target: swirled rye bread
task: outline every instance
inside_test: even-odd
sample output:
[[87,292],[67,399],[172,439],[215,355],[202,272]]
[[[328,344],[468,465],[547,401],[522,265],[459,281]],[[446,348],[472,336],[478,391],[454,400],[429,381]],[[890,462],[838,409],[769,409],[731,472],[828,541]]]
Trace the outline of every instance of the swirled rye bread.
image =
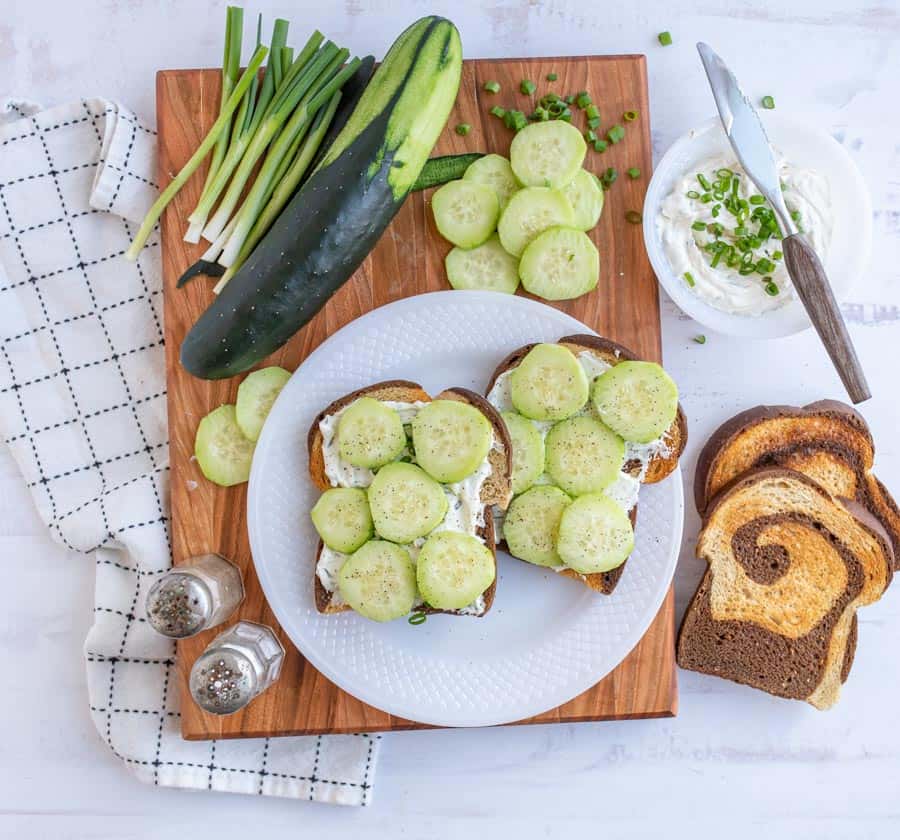
[[678,638],[677,661],[681,667],[733,680],[785,698],[805,700],[817,708],[827,709],[837,701],[855,642],[855,610],[878,600],[891,580],[894,559],[889,536],[877,519],[853,500],[837,500],[815,481],[798,471],[781,468],[761,468],[742,475],[724,487],[708,502],[696,552],[709,566],[686,613]]

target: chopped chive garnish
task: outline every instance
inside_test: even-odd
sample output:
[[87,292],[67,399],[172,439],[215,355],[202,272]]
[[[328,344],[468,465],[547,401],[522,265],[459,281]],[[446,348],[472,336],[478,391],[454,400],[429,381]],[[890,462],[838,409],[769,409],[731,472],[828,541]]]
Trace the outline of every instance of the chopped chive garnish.
[[539,100],[539,104],[543,107],[548,108],[555,102],[562,101],[560,97],[556,94],[551,92],[545,95]]
[[590,96],[586,91],[583,91],[578,94],[575,103],[580,109],[585,109],[592,104],[592,100]]
[[408,621],[409,625],[417,626],[423,624],[427,619],[427,615],[422,612],[416,612],[409,616]]
[[722,178],[729,179],[734,176],[734,172],[727,168],[721,168],[715,171],[718,178]]
[[469,134],[471,130],[471,125],[466,123],[459,123],[455,128],[455,130],[458,135],[465,136]]
[[772,253],[772,258],[777,261],[779,261],[783,259],[783,255],[782,251],[778,250],[777,250]]
[[635,110],[629,110],[624,112],[623,117],[624,120],[630,122],[635,121],[638,117],[638,112]]
[[527,79],[523,79],[520,84],[520,90],[523,94],[527,95],[531,95],[535,91],[536,87],[535,83]]
[[597,140],[597,136],[594,131],[589,129],[584,132],[583,135],[585,139],[588,143],[593,144]]
[[698,181],[705,191],[708,192],[712,190],[712,186],[706,177],[701,173],[697,173],[696,177]]
[[571,105],[575,100],[575,96],[574,94],[570,94],[565,97],[564,100],[566,103]]
[[639,178],[641,174],[641,170],[636,167],[630,167],[627,171],[627,173],[631,179],[635,179]]
[[700,199],[702,203],[708,203],[712,202],[713,198],[712,193],[704,193]]
[[695,283],[693,276],[690,272],[685,272],[683,276],[685,280],[689,287],[694,287]]
[[546,74],[546,80],[551,82],[555,81],[559,78],[558,77],[557,73],[553,72]]
[[706,335],[701,334],[694,337],[693,340],[696,343],[702,345],[706,343]]
[[765,197],[761,195],[752,195],[749,199],[749,203],[756,206],[764,205],[766,201]]
[[626,221],[633,224],[640,224],[642,221],[642,216],[640,212],[632,210],[628,210],[625,215]]
[[777,296],[779,293],[779,289],[776,283],[769,278],[768,277],[768,282],[765,283],[764,289],[767,294],[771,296]]
[[659,43],[663,46],[667,46],[672,44],[673,42],[670,32],[665,31],[658,34],[658,39]]
[[610,186],[614,183],[618,176],[616,168],[610,167],[600,176],[600,180],[603,187],[608,190]]
[[599,110],[595,104],[591,103],[585,110],[585,115],[588,120],[600,118]]
[[721,208],[721,204],[715,204],[711,209],[711,213],[714,218],[718,217],[720,213]]
[[490,93],[497,93],[501,90],[501,86],[499,82],[493,80],[485,82],[483,86],[484,90]]
[[686,193],[686,197],[693,199],[699,199],[700,197],[700,193],[695,190],[691,190]]
[[[767,95],[762,98],[761,103],[763,108],[771,110],[775,108],[775,102],[773,96]],[[777,294],[777,286],[776,290],[775,294]]]
[[596,117],[588,118],[587,121],[588,126],[593,130],[595,130],[600,126],[601,120],[599,116]]
[[499,106],[493,106],[489,112],[493,115],[500,118],[504,117],[506,113],[505,109]]
[[706,223],[701,221],[697,221],[692,224],[692,229],[696,231],[706,231]]
[[539,106],[532,115],[535,120],[543,121],[547,121],[550,116],[549,111],[545,108]]
[[625,135],[625,129],[620,125],[617,124],[608,130],[607,135],[609,141],[615,144],[621,141]]
[[593,147],[596,152],[605,152],[608,147],[608,143],[602,139],[598,139],[594,142]]

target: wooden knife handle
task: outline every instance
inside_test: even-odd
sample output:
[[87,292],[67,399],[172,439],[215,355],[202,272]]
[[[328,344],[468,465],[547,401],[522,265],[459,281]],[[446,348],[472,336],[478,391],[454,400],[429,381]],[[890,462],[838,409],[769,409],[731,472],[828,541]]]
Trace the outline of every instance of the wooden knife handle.
[[864,374],[824,269],[816,253],[802,235],[796,234],[783,238],[782,247],[787,268],[799,296],[839,375],[853,403],[857,404],[870,398],[871,394]]

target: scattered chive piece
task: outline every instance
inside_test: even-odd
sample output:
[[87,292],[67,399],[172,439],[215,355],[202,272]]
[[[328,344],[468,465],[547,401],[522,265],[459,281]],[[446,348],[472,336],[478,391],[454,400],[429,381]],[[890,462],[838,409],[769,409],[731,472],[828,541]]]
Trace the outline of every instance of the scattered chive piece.
[[600,125],[601,120],[599,116],[595,117],[588,118],[587,123],[592,130],[596,130]]
[[701,221],[697,221],[692,224],[692,229],[698,231],[702,231],[706,230],[706,224]]
[[465,136],[469,134],[471,130],[471,125],[466,123],[459,123],[455,128],[456,133],[461,136]]
[[765,204],[766,200],[764,196],[760,195],[752,195],[749,199],[749,203],[753,205],[757,205],[757,206]]
[[555,72],[551,72],[546,75],[546,80],[551,82],[557,80],[558,76]]
[[554,103],[563,101],[559,96],[551,92],[543,96],[539,101],[539,105],[542,107],[547,108],[551,107]]
[[616,169],[610,166],[600,177],[601,185],[608,190],[618,177],[618,173]]
[[696,343],[702,345],[706,343],[706,335],[701,334],[694,337],[693,340]]
[[597,136],[594,131],[589,129],[583,133],[585,139],[588,143],[592,144],[597,141]]
[[709,192],[712,188],[710,183],[706,177],[702,173],[698,173],[696,177],[698,181],[705,191]]
[[686,193],[686,197],[693,199],[699,199],[700,197],[700,193],[695,190],[691,190]]
[[593,147],[596,152],[605,152],[608,147],[608,143],[602,139],[598,139],[594,142]]
[[535,83],[527,79],[523,79],[520,84],[520,90],[523,94],[527,95],[531,95],[535,91],[536,87]]
[[591,103],[585,110],[585,115],[588,120],[593,119],[600,118],[599,110],[595,104]]
[[630,210],[626,212],[625,217],[628,222],[634,224],[640,224],[642,221],[642,215],[638,211]]
[[484,83],[483,87],[487,92],[492,93],[498,93],[501,89],[499,82],[493,80]]
[[773,96],[767,95],[762,98],[761,103],[763,108],[771,110],[775,108],[775,102]]
[[575,96],[574,94],[570,94],[563,99],[566,103],[571,105],[575,100]]
[[423,624],[427,619],[427,615],[421,612],[417,612],[409,616],[408,621],[409,625],[417,626]]
[[777,296],[779,293],[779,289],[776,283],[769,278],[764,287],[766,293],[771,296]]
[[585,91],[583,91],[578,94],[575,103],[579,108],[584,109],[593,104],[590,95]]
[[625,129],[620,125],[617,124],[608,130],[607,135],[609,141],[615,144],[621,141],[625,135]]
[[777,261],[779,261],[783,259],[783,255],[782,251],[778,250],[777,250],[772,253],[772,258]]
[[535,111],[533,115],[534,119],[540,121],[547,121],[550,117],[549,111],[545,108],[539,106]]
[[505,109],[499,106],[493,106],[490,110],[491,114],[497,117],[502,118],[507,114]]
[[631,179],[635,179],[639,178],[641,174],[641,170],[636,167],[632,167],[627,170],[627,173]]
[[683,276],[685,280],[689,287],[694,287],[695,283],[693,276],[690,272],[685,272]]
[[623,117],[624,120],[629,122],[634,121],[638,118],[638,112],[634,110],[629,110],[624,112]]
[[673,42],[670,32],[665,31],[658,34],[658,39],[659,43],[663,46],[667,46],[672,44]]

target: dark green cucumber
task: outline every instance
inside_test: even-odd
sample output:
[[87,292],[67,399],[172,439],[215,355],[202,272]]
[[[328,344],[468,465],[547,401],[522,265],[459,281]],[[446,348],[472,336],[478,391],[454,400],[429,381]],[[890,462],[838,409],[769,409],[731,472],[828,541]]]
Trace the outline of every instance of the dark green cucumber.
[[440,156],[428,159],[410,191],[418,191],[442,185],[451,181],[461,179],[471,164],[485,155],[481,152]]
[[448,118],[458,90],[462,59],[460,37],[453,23],[431,15],[416,22],[400,35],[369,83],[358,104],[319,165],[215,301],[198,320],[181,344],[181,362],[188,371],[201,378],[220,379],[245,371],[284,344],[315,315],[354,272],[374,246],[410,191]]

